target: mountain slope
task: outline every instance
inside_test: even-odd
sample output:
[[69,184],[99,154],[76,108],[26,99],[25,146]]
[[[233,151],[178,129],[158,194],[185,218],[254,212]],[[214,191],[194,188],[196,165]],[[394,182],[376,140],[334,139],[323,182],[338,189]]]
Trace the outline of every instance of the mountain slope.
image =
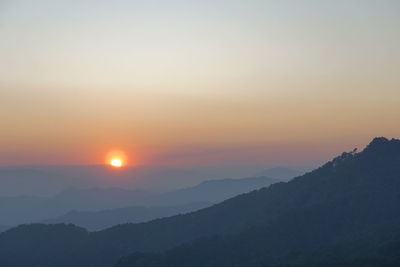
[[[299,267],[339,267],[366,267],[398,267],[400,263],[400,220],[395,221],[391,224],[383,224],[383,226],[362,231],[358,231],[345,235],[341,232],[338,237],[332,238],[338,233],[336,228],[330,238],[327,238],[327,232],[331,231],[334,224],[329,227],[318,228],[314,223],[324,223],[317,220],[307,221],[307,222],[295,220],[292,224],[287,222],[280,226],[276,225],[262,229],[261,227],[243,232],[233,236],[219,236],[202,238],[188,244],[180,246],[163,253],[134,253],[127,257],[123,257],[115,267],[140,267],[155,266],[160,267],[189,266],[194,267],[217,266],[226,267],[230,266]],[[298,230],[299,223],[311,223],[309,227],[305,225]]]
[[284,180],[288,180],[304,174],[304,172],[285,167],[273,167],[275,168],[270,168],[256,174],[255,176],[264,176],[273,177],[277,179]]
[[[191,244],[180,246],[164,253],[134,254],[121,260],[118,267],[133,266],[265,266],[398,266],[400,259],[400,141],[396,140],[376,139],[360,154],[346,153],[314,172],[280,187],[289,190],[291,197],[285,206],[294,205],[294,209],[284,211],[272,221],[258,225],[234,235],[219,236],[200,239]],[[301,201],[303,205],[296,205],[293,200]],[[308,192],[307,196],[300,192]]]
[[[254,264],[276,263],[288,253],[295,253],[298,248],[310,253],[323,244],[336,244],[347,239],[352,240],[369,232],[379,231],[383,226],[400,220],[399,206],[400,182],[400,141],[377,138],[361,154],[345,153],[317,170],[286,183],[278,183],[262,189],[238,196],[206,209],[191,213],[157,220],[146,223],[121,225],[93,233],[87,233],[76,227],[61,225],[50,226],[36,225],[21,226],[0,234],[0,263],[5,262],[9,266],[31,266],[39,263],[43,266],[112,266],[120,257],[132,252],[145,252],[165,250],[203,236],[210,236],[196,241],[193,246],[187,245],[171,250],[165,254],[135,255],[122,261],[123,266],[133,263],[137,266],[152,266],[152,260],[166,266],[171,262],[178,263],[173,266],[185,266],[192,257],[184,257],[191,254],[196,260],[204,259],[204,265],[199,264],[196,266],[236,266],[227,264],[223,260],[230,257],[237,260],[239,265],[251,263],[255,259]],[[62,241],[63,233],[71,231],[67,243]],[[209,237],[216,242],[208,241]],[[41,246],[34,246],[39,242]],[[11,255],[24,255],[17,257]]]

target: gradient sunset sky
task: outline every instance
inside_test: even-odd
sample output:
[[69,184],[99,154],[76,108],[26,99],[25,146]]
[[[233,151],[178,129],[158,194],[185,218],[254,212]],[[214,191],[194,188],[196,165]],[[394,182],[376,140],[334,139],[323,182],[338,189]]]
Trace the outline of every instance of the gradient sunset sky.
[[227,164],[304,165],[319,164],[342,152],[364,147],[374,136],[400,137],[400,1],[338,0],[291,1],[285,0],[268,1],[146,0],[140,1],[0,0],[0,165],[61,164],[101,164],[109,150],[118,149],[127,152],[130,164],[177,165],[181,166]]

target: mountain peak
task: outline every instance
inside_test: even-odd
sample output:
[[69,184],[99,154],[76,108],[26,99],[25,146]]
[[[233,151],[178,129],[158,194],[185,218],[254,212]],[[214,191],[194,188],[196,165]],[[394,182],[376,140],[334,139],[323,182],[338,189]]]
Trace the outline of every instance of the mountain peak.
[[388,138],[384,137],[375,137],[369,144],[368,146],[377,146],[384,145],[390,143],[390,140]]
[[400,153],[400,140],[398,139],[394,139],[394,138],[390,140],[384,137],[376,137],[370,142],[364,150],[363,152],[377,152],[379,153],[392,152],[396,151]]
[[375,137],[361,152],[357,152],[357,148],[350,152],[344,152],[339,156],[334,159],[323,166],[330,167],[346,166],[348,164],[356,161],[361,162],[367,166],[375,166],[377,163],[377,159],[379,162],[386,161],[386,164],[389,165],[393,163],[393,160],[397,162],[400,160],[400,139],[390,139],[383,137]]

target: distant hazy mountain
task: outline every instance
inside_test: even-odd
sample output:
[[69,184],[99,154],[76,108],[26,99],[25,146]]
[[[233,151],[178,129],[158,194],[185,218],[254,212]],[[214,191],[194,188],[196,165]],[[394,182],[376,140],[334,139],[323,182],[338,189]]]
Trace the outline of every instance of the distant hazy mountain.
[[[266,177],[256,177],[254,178],[230,179],[212,180],[203,182],[196,186],[159,195],[154,195],[137,199],[136,203],[144,206],[137,206],[106,210],[95,212],[73,211],[59,217],[42,221],[44,223],[71,223],[92,230],[98,230],[115,225],[130,222],[142,222],[196,210],[206,207],[234,196],[267,186],[273,183],[279,182],[280,180]],[[61,197],[57,195],[56,200],[60,202],[60,197],[66,203],[76,200],[73,204],[75,208],[80,203],[87,208],[94,200],[98,199],[99,203],[105,203],[105,205],[110,205],[107,198],[98,197],[97,193],[99,189],[92,190],[75,190],[64,192]],[[116,195],[116,199],[124,199],[122,195],[126,194],[129,201],[129,192],[122,191],[119,197],[119,189],[109,189],[115,191]],[[94,194],[87,196],[88,191]],[[134,192],[130,193],[134,196]],[[112,197],[112,194],[107,194]],[[107,190],[103,189],[107,193]]]
[[91,211],[122,207],[134,205],[139,200],[151,198],[153,194],[141,191],[133,191],[115,188],[94,188],[90,189],[68,189],[53,197],[33,197],[29,196],[9,197],[0,197],[0,223],[7,225],[17,225],[23,223],[39,222],[45,219],[57,217],[63,215],[72,210],[87,210]]
[[157,194],[141,190],[128,190],[120,188],[102,188],[94,187],[96,188],[82,189],[72,188],[65,190],[51,198],[50,201],[58,203],[62,203],[62,205],[69,207],[70,210],[80,210],[84,211],[86,210],[90,211],[117,208],[135,205],[144,202],[148,199],[154,198]]
[[84,186],[84,181],[76,181],[73,177],[67,176],[61,173],[49,171],[49,170],[38,169],[31,167],[0,167],[0,196],[32,195],[50,195],[56,192],[58,192],[78,182]]
[[[70,215],[66,217],[60,217],[71,211],[98,211],[110,209],[134,206],[172,206],[189,204],[197,202],[214,203],[224,200],[233,196],[266,186],[279,181],[278,179],[263,177],[255,178],[211,180],[189,188],[163,193],[157,194],[139,190],[129,190],[118,188],[98,188],[82,189],[70,188],[52,197],[29,197],[25,196],[17,197],[0,197],[0,223],[7,225],[14,225],[37,222],[57,217],[64,218],[70,218]],[[154,218],[158,217],[161,212],[154,208],[155,213],[152,217],[148,209],[149,217]],[[166,214],[170,215],[174,214],[165,210]],[[132,222],[144,221],[139,218],[136,220]],[[59,222],[71,222],[67,221],[57,220]],[[98,225],[103,225],[101,221]]]
[[9,226],[1,225],[0,226],[0,233],[10,228]]
[[253,178],[231,179],[209,180],[201,183],[195,186],[163,194],[153,199],[149,200],[150,203],[155,203],[159,205],[173,205],[194,202],[212,202],[217,203],[237,195],[249,192],[253,190],[262,188],[281,181],[282,180],[268,177],[251,177]]
[[273,167],[275,168],[270,168],[260,172],[256,173],[255,176],[262,176],[273,177],[277,179],[284,180],[288,180],[304,174],[304,172],[303,172],[289,168],[283,167]]
[[212,203],[201,202],[197,203],[193,203],[177,206],[154,206],[150,207],[140,206],[113,209],[94,212],[76,211],[72,211],[60,217],[43,221],[41,222],[47,224],[70,223],[85,228],[91,231],[96,231],[120,224],[127,223],[135,223],[144,222],[164,217],[191,212],[212,205]]
[[0,224],[11,225],[16,225],[20,223],[27,223],[36,222],[48,216],[56,216],[56,214],[62,214],[68,210],[58,204],[50,202],[47,198],[39,197],[21,196],[19,197],[0,197]]
[[268,187],[235,197],[214,206],[190,213],[152,221],[146,223],[121,225],[97,232],[90,233],[81,228],[70,225],[47,225],[37,224],[20,226],[0,234],[0,266],[38,266],[111,266],[123,255],[134,253],[119,262],[118,266],[282,266],[352,266],[399,266],[400,236],[400,141],[377,138],[362,153],[345,153],[312,172],[285,183],[277,183]]
[[[153,166],[141,166],[125,167],[117,170],[101,165],[94,165],[92,166],[41,166],[19,167],[0,167],[0,196],[16,196],[25,195],[44,196],[48,197],[56,194],[68,188],[78,188],[78,189],[95,187],[104,188],[123,188],[133,190],[138,190],[164,192],[171,191],[195,185],[203,181],[228,178],[252,177],[254,173],[266,168],[262,166],[218,166],[181,168],[177,168]],[[267,175],[256,175],[260,176],[276,177]]]
[[[195,184],[207,177],[205,174],[195,169],[171,168],[166,167],[148,166],[127,167],[116,170],[107,166],[97,165],[91,166],[46,166],[24,167],[0,167],[0,196],[34,195],[41,196],[50,196],[68,188],[115,187],[134,189],[150,188],[154,190],[167,191]],[[212,175],[207,178],[213,178]]]

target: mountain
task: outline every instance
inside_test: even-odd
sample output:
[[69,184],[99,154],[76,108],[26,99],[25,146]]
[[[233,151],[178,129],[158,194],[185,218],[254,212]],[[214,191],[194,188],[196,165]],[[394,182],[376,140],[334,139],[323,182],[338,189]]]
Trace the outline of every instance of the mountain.
[[174,205],[195,202],[212,202],[217,203],[240,194],[246,193],[281,181],[282,180],[268,177],[250,177],[252,178],[230,179],[207,180],[195,186],[163,194],[147,201],[147,203],[153,203],[157,205]]
[[[191,187],[158,195],[153,195],[149,197],[144,197],[132,202],[143,206],[126,207],[97,211],[72,211],[62,216],[52,219],[43,220],[42,223],[71,223],[92,230],[99,230],[119,224],[130,222],[134,223],[148,221],[154,219],[192,211],[204,208],[218,202],[222,201],[239,194],[244,193],[267,186],[280,180],[267,177],[255,177],[253,178],[231,179],[211,180],[203,182],[198,185]],[[129,200],[129,191],[121,190],[121,194],[119,194],[120,189],[115,189],[115,197],[107,190],[103,189],[105,195],[109,195],[109,198],[102,197],[98,197],[99,188],[89,190],[69,190],[58,196],[53,200],[58,201],[63,200],[62,203],[69,203],[71,207],[79,207],[84,210],[93,207],[97,202],[98,206],[108,207],[111,203],[117,204],[121,200],[125,199],[124,194],[126,194],[126,200]],[[129,201],[119,203],[123,206]],[[131,199],[136,196],[132,191]]]
[[124,188],[138,190],[164,192],[171,191],[195,185],[205,180],[223,179],[228,177],[232,178],[251,177],[255,170],[261,170],[266,167],[260,166],[211,166],[197,167],[177,168],[161,166],[128,166],[117,170],[103,165],[91,165],[87,166],[26,166],[0,167],[0,196],[18,196],[23,195],[49,197],[59,193],[67,188],[79,188],[77,189],[98,187],[103,188]]
[[304,174],[304,172],[285,167],[273,167],[275,168],[270,168],[260,172],[257,173],[253,176],[262,176],[273,177],[277,179],[284,180],[289,180],[293,178]]
[[56,216],[64,213],[68,211],[67,207],[61,206],[57,203],[54,203],[43,197],[25,196],[19,196],[17,197],[0,197],[0,223],[7,225],[15,225],[21,223],[26,223],[35,222],[42,219],[48,216]]
[[51,202],[61,203],[65,206],[69,207],[70,210],[89,210],[87,211],[110,209],[124,207],[136,204],[152,198],[157,194],[141,190],[130,190],[119,188],[101,188],[95,187],[93,188],[83,189],[71,188],[63,191],[50,199]]
[[[400,140],[376,138],[361,153],[345,153],[315,170],[300,177],[232,198],[211,207],[187,214],[174,216],[145,223],[120,225],[98,232],[88,232],[82,228],[66,224],[50,225],[35,224],[16,227],[0,234],[0,266],[112,266],[120,258],[119,266],[338,266],[334,264],[342,259],[346,267],[353,262],[359,266],[378,266],[383,263],[392,267],[396,263],[400,241]],[[359,265],[366,261],[371,264]]]
[[[130,190],[118,188],[91,188],[85,189],[71,188],[67,189],[52,197],[39,197],[29,196],[7,197],[0,197],[0,224],[14,225],[37,222],[57,217],[56,222],[74,222],[77,221],[70,216],[76,217],[79,213],[80,222],[86,221],[85,225],[110,225],[107,223],[96,222],[90,223],[90,218],[94,217],[93,213],[82,211],[98,211],[135,206],[142,206],[142,210],[149,206],[179,206],[199,202],[216,203],[234,196],[241,193],[245,193],[268,185],[279,181],[278,179],[263,177],[258,177],[254,178],[210,180],[191,187],[165,193],[152,193],[141,190]],[[153,209],[155,212],[154,216],[149,214],[145,216],[140,215],[138,219],[131,220],[133,222],[144,221],[139,218],[157,218],[161,214],[159,209]],[[172,215],[178,213],[170,212],[165,208],[165,214]],[[122,218],[121,210],[117,210],[118,218]],[[77,212],[62,216],[71,211]],[[88,227],[91,229],[99,229],[96,227]],[[112,214],[111,210],[105,213]],[[126,221],[115,220],[121,223]],[[152,211],[147,208],[147,212]],[[128,214],[133,214],[131,210]],[[188,211],[191,209],[184,209]]]
[[42,223],[49,224],[65,223],[72,224],[85,228],[91,231],[96,231],[120,224],[127,223],[136,223],[143,222],[174,215],[186,213],[204,208],[212,205],[212,203],[206,202],[197,202],[176,206],[152,206],[148,207],[144,206],[137,206],[105,210],[94,212],[96,211],[71,211],[64,215],[57,218],[42,221]]
[[4,197],[8,196],[29,195],[47,196],[60,191],[69,186],[69,184],[73,184],[78,181],[74,178],[58,172],[54,172],[50,170],[33,168],[34,167],[0,167],[0,195]]
[[[18,167],[0,167],[0,195],[5,196],[31,195],[38,196],[51,196],[67,188],[84,188],[99,187],[106,188],[113,187],[143,189],[150,188],[161,191],[174,190],[183,187],[195,184],[207,177],[205,173],[196,169],[174,168],[154,166],[131,166],[116,170],[107,166],[99,165],[93,165],[89,166],[40,166]],[[214,178],[210,173],[209,178]]]
[[388,140],[384,138],[375,138],[362,153],[345,153],[315,171],[286,184],[276,184],[265,190],[264,200],[280,206],[275,217],[231,235],[205,237],[161,253],[136,253],[124,258],[119,262],[118,267],[133,266],[249,266],[361,266],[399,266],[400,260],[400,140]]
[[157,252],[137,252],[121,259],[114,267],[162,267],[185,266],[198,267],[215,266],[228,267],[232,266],[289,267],[400,267],[400,232],[399,221],[376,228],[371,232],[365,230],[347,234],[345,238],[341,232],[333,241],[332,235],[328,239],[326,234],[331,228],[315,229],[311,230],[315,225],[298,229],[299,222],[305,224],[316,221],[297,221],[293,223],[287,223],[281,227],[276,225],[266,229],[259,228],[245,231],[233,236],[227,235],[223,236],[205,237],[161,253]]
[[5,231],[10,228],[9,226],[1,225],[0,226],[0,233]]
[[143,199],[149,199],[153,197],[152,193],[136,190],[137,191],[115,188],[92,188],[88,189],[70,189],[62,191],[61,193],[51,197],[22,196],[8,197],[0,197],[0,224],[15,225],[25,223],[39,222],[45,219],[61,216],[72,210],[86,210],[91,211],[115,208],[129,206]]

